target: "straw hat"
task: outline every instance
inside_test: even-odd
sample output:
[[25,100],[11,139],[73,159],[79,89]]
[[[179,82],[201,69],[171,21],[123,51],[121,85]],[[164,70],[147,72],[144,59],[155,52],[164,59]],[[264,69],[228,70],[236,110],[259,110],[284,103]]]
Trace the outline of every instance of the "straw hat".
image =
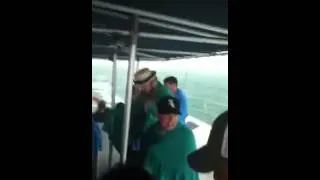
[[134,81],[135,85],[143,85],[148,82],[156,76],[156,71],[153,71],[148,68],[144,68],[139,70],[134,74]]

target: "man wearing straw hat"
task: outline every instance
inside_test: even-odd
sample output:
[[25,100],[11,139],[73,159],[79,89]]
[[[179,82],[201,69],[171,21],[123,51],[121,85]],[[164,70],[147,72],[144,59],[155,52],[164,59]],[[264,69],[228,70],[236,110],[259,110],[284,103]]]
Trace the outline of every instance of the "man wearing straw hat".
[[156,71],[153,71],[147,68],[144,68],[137,71],[134,76],[134,86],[135,88],[138,92],[138,94],[134,100],[133,100],[135,105],[143,105],[144,111],[147,115],[147,118],[145,122],[146,127],[144,128],[147,128],[152,124],[157,121],[157,111],[156,104],[161,98],[162,97],[169,96],[173,96],[174,98],[174,94],[166,87],[159,82],[156,75]]
[[156,71],[153,71],[148,68],[144,68],[137,71],[134,75],[134,87],[137,93],[133,99],[132,106],[130,128],[130,135],[132,142],[132,151],[128,150],[128,161],[138,165],[141,163],[138,156],[140,148],[140,138],[149,127],[158,121],[157,112],[157,108],[156,104],[161,98],[166,96],[170,96],[174,97],[174,95],[169,89],[159,82],[156,75]]

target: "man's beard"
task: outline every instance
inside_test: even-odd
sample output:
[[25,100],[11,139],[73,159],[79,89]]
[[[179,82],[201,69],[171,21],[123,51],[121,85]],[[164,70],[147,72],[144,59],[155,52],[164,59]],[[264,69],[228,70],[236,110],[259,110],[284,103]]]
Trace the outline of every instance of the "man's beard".
[[155,89],[156,88],[152,88],[149,92],[142,91],[141,93],[143,96],[152,97],[154,93]]

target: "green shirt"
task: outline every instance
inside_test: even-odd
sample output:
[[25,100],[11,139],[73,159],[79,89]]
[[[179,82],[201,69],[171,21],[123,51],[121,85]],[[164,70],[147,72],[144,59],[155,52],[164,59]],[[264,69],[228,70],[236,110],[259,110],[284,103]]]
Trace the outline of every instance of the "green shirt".
[[[157,110],[156,103],[161,98],[168,95],[173,95],[171,91],[166,87],[164,86],[158,81],[156,86],[151,95],[149,96],[138,95],[132,102],[131,115],[130,122],[129,141],[129,145],[132,143],[133,139],[139,138],[145,130],[146,130],[152,125],[158,121],[157,114]],[[108,133],[116,148],[118,150],[120,149],[122,132],[122,126],[124,122],[124,106],[120,106],[110,110],[108,118],[105,120],[103,130]],[[152,101],[151,105],[150,105],[145,112],[144,104],[148,101]]]
[[113,109],[110,109],[108,118],[105,121],[103,126],[103,130],[108,133],[109,137],[116,149],[120,152],[121,144],[122,128],[124,117],[124,106],[119,106]]
[[151,102],[150,106],[146,109],[146,118],[144,130],[148,129],[150,126],[158,121],[157,114],[157,107],[156,105],[159,100],[163,97],[168,96],[173,96],[174,98],[174,95],[167,87],[163,85],[158,81],[156,87],[153,92],[151,96],[145,100],[145,102],[147,101],[151,101]]
[[[173,96],[174,98],[174,95],[167,87],[163,85],[158,81],[156,86],[151,95],[147,96],[141,94],[141,95],[137,96],[132,106],[132,113],[136,115],[132,116],[131,122],[137,125],[139,124],[143,126],[135,126],[134,127],[133,131],[141,133],[141,132],[145,132],[149,127],[158,121],[157,114],[157,109],[156,104],[162,97],[167,96]],[[145,109],[145,103],[146,103],[150,101],[150,105]],[[144,116],[140,115],[144,113]]]
[[144,160],[144,168],[153,176],[155,180],[199,180],[198,173],[191,169],[188,164],[187,160],[187,156],[192,152],[196,150],[196,145],[194,136],[191,130],[182,124],[178,123],[176,128],[168,132],[162,132],[160,128],[160,124],[157,123],[148,129],[142,141],[142,146],[141,151],[144,152],[145,157]]

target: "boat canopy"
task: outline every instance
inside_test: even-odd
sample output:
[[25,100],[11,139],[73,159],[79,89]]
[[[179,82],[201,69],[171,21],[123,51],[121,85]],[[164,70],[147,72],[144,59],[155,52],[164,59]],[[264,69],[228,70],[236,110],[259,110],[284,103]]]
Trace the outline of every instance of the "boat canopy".
[[[128,1],[122,2],[118,0],[115,4],[110,0],[108,2],[100,0],[92,0],[92,58],[108,59],[113,61],[111,105],[115,108],[116,86],[116,80],[117,60],[129,60],[128,67],[126,92],[125,103],[124,122],[122,131],[120,159],[122,164],[126,162],[132,95],[133,77],[135,61],[163,61],[177,59],[182,59],[223,54],[227,54],[228,45],[227,0],[220,0],[215,2],[205,3],[192,3],[188,1],[184,3],[164,2],[146,2]],[[109,159],[110,166],[112,151],[112,141],[109,145],[110,152]]]
[[[112,60],[113,53],[116,51],[118,56],[118,60],[128,60],[130,55],[130,50],[133,28],[133,18],[137,17],[137,34],[136,60],[158,61],[191,58],[195,57],[210,56],[223,53],[227,53],[228,47],[228,42],[227,1],[223,0],[207,3],[196,3],[188,2],[184,3],[164,2],[147,2],[125,1],[125,4],[120,1],[114,1],[118,4],[114,4],[110,1],[92,0],[92,57]],[[127,5],[119,5],[119,3]]]

